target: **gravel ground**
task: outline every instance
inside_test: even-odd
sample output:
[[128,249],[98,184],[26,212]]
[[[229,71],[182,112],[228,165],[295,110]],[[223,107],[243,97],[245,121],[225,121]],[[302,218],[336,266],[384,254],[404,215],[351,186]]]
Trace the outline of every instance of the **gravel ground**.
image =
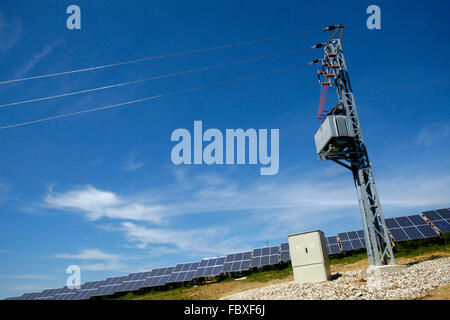
[[400,272],[383,274],[376,276],[368,276],[364,274],[363,270],[358,270],[345,272],[333,275],[334,280],[320,283],[301,284],[297,284],[292,281],[280,284],[273,285],[262,288],[245,291],[224,298],[222,299],[238,300],[242,299],[255,300],[288,300],[307,299],[322,300],[373,299],[381,299],[385,300],[396,299],[416,299],[425,296],[427,291],[450,283],[450,258],[430,260],[410,265]]

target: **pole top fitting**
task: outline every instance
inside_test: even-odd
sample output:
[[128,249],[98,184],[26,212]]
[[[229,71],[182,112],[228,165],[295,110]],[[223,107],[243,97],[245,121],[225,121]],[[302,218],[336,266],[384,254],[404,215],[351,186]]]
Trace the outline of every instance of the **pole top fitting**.
[[317,59],[315,60],[314,60],[307,64],[311,65],[316,64],[317,64],[322,61],[324,60],[322,59]]
[[344,28],[344,25],[343,25],[337,24],[339,25],[332,25],[327,27],[322,30],[323,31],[331,31],[337,29]]
[[320,44],[316,44],[310,48],[316,49],[320,48],[326,45],[326,43],[318,43]]

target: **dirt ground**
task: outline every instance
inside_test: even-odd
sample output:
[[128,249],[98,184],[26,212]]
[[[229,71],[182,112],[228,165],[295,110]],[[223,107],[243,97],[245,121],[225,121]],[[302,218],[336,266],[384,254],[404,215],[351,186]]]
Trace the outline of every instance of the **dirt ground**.
[[450,284],[438,288],[434,290],[430,290],[427,295],[428,296],[423,297],[422,300],[450,300]]
[[[289,275],[280,279],[273,279],[263,282],[243,280],[239,281],[227,281],[194,287],[178,289],[173,292],[163,292],[150,295],[137,296],[133,299],[192,299],[197,300],[210,299],[215,300],[242,291],[264,287],[279,283],[287,282],[293,280],[293,276],[291,272]],[[433,253],[407,258],[401,258],[397,259],[397,264],[406,264],[428,260],[450,257],[450,252],[433,252]],[[368,263],[367,258],[363,260],[347,264],[331,265],[331,271],[333,274],[357,269],[362,269],[368,267]],[[431,291],[424,299],[429,299],[450,300],[450,285],[446,285]]]

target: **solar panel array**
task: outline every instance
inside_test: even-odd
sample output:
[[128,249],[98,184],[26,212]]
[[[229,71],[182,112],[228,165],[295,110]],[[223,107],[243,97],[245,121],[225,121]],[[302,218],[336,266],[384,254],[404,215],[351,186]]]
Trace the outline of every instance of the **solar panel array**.
[[166,284],[172,272],[175,268],[176,267],[166,267],[168,268],[163,268],[153,269],[150,273],[150,274],[144,282],[143,287],[153,287],[162,286]]
[[388,229],[395,241],[401,241],[430,238],[438,236],[437,232],[419,215],[413,215],[411,216],[406,216],[395,218],[391,218],[385,219],[387,229]]
[[366,248],[365,243],[364,233],[362,229],[357,231],[353,231],[341,233],[338,234],[339,240],[342,246],[343,251],[357,250],[361,249]]
[[443,208],[445,209],[441,209],[428,211],[423,212],[424,216],[441,232],[443,233],[450,232],[450,208]]
[[220,257],[218,258],[211,258],[203,259],[200,263],[196,272],[195,277],[197,278],[208,277],[212,277],[220,275],[222,272],[225,259],[225,257]]
[[170,276],[167,282],[167,283],[171,283],[180,282],[190,281],[194,278],[198,268],[200,264],[200,262],[192,262],[194,263],[189,263],[179,264],[175,267]]
[[[66,287],[55,289],[48,289],[41,292],[26,293],[19,297],[8,298],[5,300],[83,300],[98,296],[105,296],[120,292],[136,291],[142,288],[146,288],[162,286],[168,283],[178,283],[199,278],[213,277],[226,273],[246,271],[251,269],[290,261],[289,245],[287,242],[277,246],[258,248],[251,251],[229,254],[225,257],[205,258],[198,262],[185,263],[179,264],[174,267],[158,268],[150,271],[134,273],[124,276],[108,278],[102,281],[87,282],[81,285],[79,289],[70,289]],[[440,209],[423,212],[424,217],[430,222],[432,226],[420,216],[416,215],[385,219],[387,228],[394,241],[402,241],[435,237],[439,236],[434,227],[442,233],[450,232],[450,209]],[[364,234],[362,230],[339,233],[338,236],[325,237],[328,254],[338,254],[342,251],[356,250],[365,248]]]
[[252,261],[252,266],[255,267],[262,267],[264,266],[278,264],[279,262],[279,258],[280,246],[272,246],[274,247],[270,247],[258,248],[253,250]]
[[326,245],[328,254],[339,254],[341,251],[338,241],[338,238],[335,236],[325,237],[326,241]]
[[120,292],[119,289],[121,286],[123,281],[124,281],[129,278],[127,277],[129,276],[122,276],[118,277],[114,277],[108,278],[103,283],[99,285],[99,295],[104,296],[112,294],[116,292]]
[[232,254],[227,255],[225,261],[223,268],[223,272],[238,272],[245,271],[249,270],[251,265],[252,259],[252,251],[246,251],[248,252],[244,252]]
[[290,260],[289,244],[287,243],[282,243],[280,247],[280,261],[283,262],[289,262]]

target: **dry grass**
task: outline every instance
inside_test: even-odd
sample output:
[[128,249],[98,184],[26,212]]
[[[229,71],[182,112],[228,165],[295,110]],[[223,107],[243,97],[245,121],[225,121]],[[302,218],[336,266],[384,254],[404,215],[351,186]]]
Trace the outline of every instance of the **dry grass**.
[[420,300],[450,300],[450,284],[448,284],[433,290],[430,290],[427,295],[423,298]]
[[191,287],[184,287],[173,289],[167,291],[153,292],[147,294],[137,295],[132,294],[122,297],[122,299],[149,300],[216,300],[229,295],[243,291],[254,289],[285,282],[292,281],[293,277],[292,270],[287,269],[280,271],[280,275],[273,271],[269,272],[264,272],[252,275],[244,279],[237,281],[234,279],[229,279],[225,281],[217,282]]
[[153,293],[149,295],[144,295],[135,297],[132,299],[141,300],[164,300],[168,299],[179,300],[216,300],[229,295],[243,291],[264,287],[265,286],[293,280],[293,277],[286,277],[288,278],[270,280],[264,283],[260,282],[231,281],[215,283],[188,288],[182,288],[174,289],[174,295],[172,295],[167,292],[163,292]]

